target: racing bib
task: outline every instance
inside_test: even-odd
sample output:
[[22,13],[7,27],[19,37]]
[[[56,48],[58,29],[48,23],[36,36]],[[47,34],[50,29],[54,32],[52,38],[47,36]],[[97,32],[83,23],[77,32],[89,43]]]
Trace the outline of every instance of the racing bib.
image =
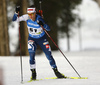
[[43,31],[44,30],[40,27],[41,28],[28,28],[29,34],[34,35],[40,35]]

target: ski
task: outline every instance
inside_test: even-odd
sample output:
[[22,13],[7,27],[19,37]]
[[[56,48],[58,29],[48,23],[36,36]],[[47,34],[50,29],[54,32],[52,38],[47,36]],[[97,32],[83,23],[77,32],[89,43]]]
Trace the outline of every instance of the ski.
[[63,78],[51,77],[46,77],[48,78],[40,79],[32,80],[26,81],[29,83],[30,82],[43,80],[54,79],[88,79],[88,77],[69,77]]
[[88,77],[72,77],[60,78],[54,77],[51,77],[47,78],[44,79],[88,79]]

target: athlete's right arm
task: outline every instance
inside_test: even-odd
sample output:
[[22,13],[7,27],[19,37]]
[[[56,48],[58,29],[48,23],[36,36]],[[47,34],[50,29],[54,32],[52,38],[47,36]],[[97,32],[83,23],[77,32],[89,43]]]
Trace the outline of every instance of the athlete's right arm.
[[29,18],[28,14],[23,15],[19,17],[18,18],[18,14],[16,13],[15,13],[12,19],[12,21],[18,21],[16,22],[25,21],[29,19]]
[[18,14],[20,11],[20,6],[16,6],[15,13],[13,16],[12,21],[16,21],[17,19]]
[[15,13],[12,19],[12,21],[18,21],[16,22],[25,21],[29,18],[28,14],[26,14],[22,16],[18,17],[18,13],[20,12],[20,6],[16,6]]

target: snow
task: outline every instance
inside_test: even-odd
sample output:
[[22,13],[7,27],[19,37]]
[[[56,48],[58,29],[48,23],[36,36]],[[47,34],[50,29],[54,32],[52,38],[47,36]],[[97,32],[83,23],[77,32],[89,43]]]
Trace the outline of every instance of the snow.
[[[29,69],[29,56],[23,56],[23,75],[24,83],[23,85],[100,85],[100,65],[100,51],[81,51],[79,52],[66,52],[64,53],[69,60],[82,77],[88,77],[88,79],[52,79],[36,81],[29,83],[25,83],[30,79],[31,73]],[[16,56],[12,56],[6,57],[8,56],[2,57],[1,55],[0,60],[0,67],[3,69],[4,85],[22,85],[21,83],[21,79],[20,64],[20,58],[19,56],[15,57]],[[42,55],[36,55],[36,62],[37,74],[37,78],[39,79],[49,77],[55,77],[54,73],[49,64],[49,63],[44,54],[40,54]],[[77,74],[75,72],[68,63],[65,59],[60,52],[56,51],[53,51],[53,55],[59,70],[61,72],[67,76],[72,76],[77,77]]]

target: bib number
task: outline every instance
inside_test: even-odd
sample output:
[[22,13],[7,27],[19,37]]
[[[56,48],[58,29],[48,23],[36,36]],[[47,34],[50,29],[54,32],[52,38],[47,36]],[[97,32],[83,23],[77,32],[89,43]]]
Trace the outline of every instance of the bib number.
[[29,33],[33,35],[38,35],[42,33],[43,31],[43,29],[41,28],[36,29],[34,28],[29,28]]
[[37,29],[30,28],[30,30],[32,33],[34,29],[34,32],[37,32]]

